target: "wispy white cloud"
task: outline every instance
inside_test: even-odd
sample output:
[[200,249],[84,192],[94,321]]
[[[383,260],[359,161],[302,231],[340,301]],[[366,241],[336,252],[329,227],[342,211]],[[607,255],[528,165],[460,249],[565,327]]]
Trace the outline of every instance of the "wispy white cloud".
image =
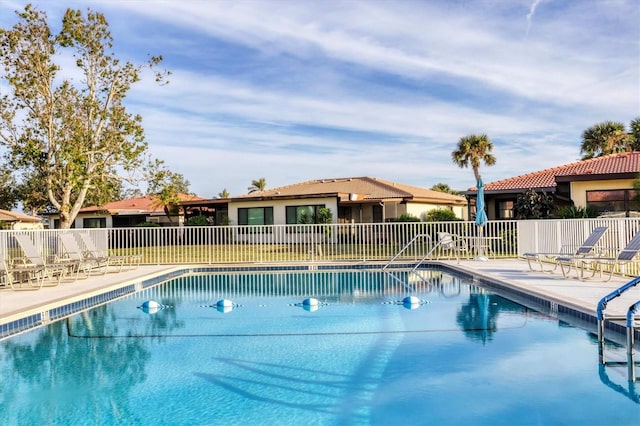
[[[592,54],[583,55],[586,47],[577,55],[572,40],[557,40],[526,44],[520,39],[513,37],[513,24],[495,16],[452,14],[447,10],[430,8],[427,3],[412,2],[413,7],[390,7],[388,3],[375,3],[365,8],[363,3],[355,3],[355,8],[343,7],[338,18],[328,14],[325,5],[338,3],[307,4],[305,8],[294,7],[289,3],[274,2],[280,6],[275,8],[272,2],[238,2],[229,7],[227,2],[219,2],[200,8],[189,2],[171,3],[170,7],[149,8],[138,2],[127,3],[139,13],[191,29],[198,28],[205,34],[247,46],[266,55],[290,54],[303,59],[321,53],[332,59],[415,79],[455,80],[460,84],[485,85],[510,95],[567,105],[582,104],[600,106],[587,88],[602,81],[612,65],[608,57],[594,63]],[[369,22],[367,15],[380,16],[386,14],[388,18],[378,27],[374,17],[366,27],[351,22]],[[637,58],[630,58],[617,65],[631,71]],[[630,101],[632,95],[622,89],[613,95]],[[556,17],[555,25],[564,26],[567,22]],[[388,37],[389,27],[395,29],[395,35]]]
[[541,2],[543,0],[534,0],[529,9],[529,11],[526,16],[527,24],[526,32],[524,37],[528,37],[531,27],[533,19],[536,9]]

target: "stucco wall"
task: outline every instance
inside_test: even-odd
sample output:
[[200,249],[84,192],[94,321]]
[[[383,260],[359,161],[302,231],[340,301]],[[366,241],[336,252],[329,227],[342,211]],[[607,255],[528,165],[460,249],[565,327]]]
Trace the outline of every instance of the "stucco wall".
[[83,228],[83,220],[87,218],[94,218],[98,219],[101,218],[105,218],[106,220],[106,228],[112,228],[113,226],[112,216],[111,215],[89,214],[78,214],[78,215],[75,219],[74,224],[75,222],[75,228],[79,229]]
[[[106,218],[106,227],[111,229],[112,225],[112,219],[110,215],[98,214],[85,214],[80,213],[76,217],[74,221],[74,225],[76,229],[83,229],[83,219],[88,218]],[[59,215],[50,215],[49,218],[49,223],[48,227],[53,230],[54,224],[56,220],[59,220]]]
[[586,191],[591,190],[604,190],[627,189],[633,189],[633,184],[632,186],[633,179],[618,179],[616,180],[583,181],[571,182],[571,197],[576,206],[581,207],[586,207]]
[[467,210],[466,206],[454,206],[452,207],[444,205],[430,204],[407,203],[407,213],[408,213],[421,219],[423,219],[425,214],[431,210],[438,209],[445,209],[452,210],[456,217],[462,219],[466,219]]
[[274,224],[279,225],[286,224],[286,206],[323,205],[331,210],[334,223],[337,223],[338,212],[337,207],[337,200],[334,198],[311,198],[298,200],[291,199],[287,200],[276,200],[256,201],[236,203],[229,203],[229,216],[232,225],[238,225],[238,208],[269,207],[273,207]]

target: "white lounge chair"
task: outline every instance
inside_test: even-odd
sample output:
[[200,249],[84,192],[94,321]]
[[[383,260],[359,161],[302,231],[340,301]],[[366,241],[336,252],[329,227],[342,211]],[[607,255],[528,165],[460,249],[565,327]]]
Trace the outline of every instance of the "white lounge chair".
[[611,279],[617,267],[621,267],[626,264],[635,261],[636,257],[640,251],[640,230],[632,238],[623,249],[619,251],[615,257],[607,256],[596,256],[592,257],[584,256],[561,256],[556,259],[560,266],[565,277],[569,275],[571,269],[575,269],[578,276],[581,280],[585,278],[585,272],[590,269],[593,272],[589,278],[594,276],[599,271],[601,276],[606,266],[608,273],[607,282]]
[[95,257],[82,250],[78,242],[73,233],[65,232],[58,234],[58,238],[65,252],[67,258],[77,263],[77,273],[81,271],[88,276],[93,271],[97,271],[103,274],[107,272],[108,264],[109,266],[108,259],[104,258]]
[[31,238],[26,234],[17,233],[13,236],[24,253],[24,257],[15,258],[10,268],[11,274],[22,274],[28,276],[27,281],[34,279],[41,279],[40,286],[55,286],[59,284],[63,278],[69,276],[71,272],[77,271],[77,261],[69,259],[62,259],[54,257],[53,261],[49,262],[44,258]]
[[2,277],[2,283],[5,287],[9,287],[13,290],[37,290],[41,288],[44,282],[44,268],[34,265],[27,265],[9,266],[12,264],[4,259],[0,263],[0,274]]
[[89,234],[85,233],[78,233],[86,249],[85,254],[87,256],[106,261],[108,266],[118,266],[118,271],[122,271],[126,266],[132,268],[139,266],[142,256],[138,254],[126,255],[111,255],[105,250],[100,250],[95,243]]
[[[593,257],[597,256],[596,247],[608,229],[605,225],[601,227],[596,227],[582,244],[576,249],[568,248],[564,251],[553,253],[536,252],[524,253],[523,257],[527,260],[529,268],[532,272],[536,270],[533,266],[532,262],[538,263],[541,272],[553,272],[557,268],[559,264],[556,260],[560,257],[564,258],[571,257]],[[544,269],[544,262],[552,262],[554,266],[553,269]]]

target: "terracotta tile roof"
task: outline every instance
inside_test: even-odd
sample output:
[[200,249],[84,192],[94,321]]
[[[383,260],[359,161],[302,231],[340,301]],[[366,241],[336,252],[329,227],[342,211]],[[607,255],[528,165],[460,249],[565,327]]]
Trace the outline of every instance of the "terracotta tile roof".
[[358,200],[410,199],[416,201],[429,202],[445,204],[467,204],[464,197],[432,190],[370,177],[349,177],[347,178],[337,178],[313,180],[233,197],[234,200],[250,199],[259,197],[286,198],[301,196],[339,196],[347,199],[350,194],[356,194]]
[[[81,213],[86,213],[100,211],[107,211],[111,214],[126,213],[134,214],[153,213],[164,213],[164,209],[162,205],[155,196],[151,195],[136,197],[107,203],[101,206],[95,206],[85,207],[80,210]],[[202,200],[205,198],[187,194],[178,194],[178,198],[182,201]]]
[[[565,165],[539,171],[493,182],[485,183],[485,191],[500,191],[517,190],[533,188],[545,189],[552,189],[556,187],[556,177],[565,177],[591,175],[595,176],[600,175],[623,174],[636,173],[640,172],[640,152],[630,152],[626,153],[614,154],[576,162]],[[469,191],[476,191],[476,187],[471,187]]]

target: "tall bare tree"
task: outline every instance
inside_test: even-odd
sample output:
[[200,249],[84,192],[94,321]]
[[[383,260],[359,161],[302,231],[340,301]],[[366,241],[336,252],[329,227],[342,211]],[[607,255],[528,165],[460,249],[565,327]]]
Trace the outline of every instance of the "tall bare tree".
[[[151,57],[146,64],[138,65],[118,60],[111,51],[113,41],[106,19],[102,14],[89,11],[84,15],[78,10],[68,9],[64,15],[60,33],[54,34],[48,24],[46,14],[29,5],[21,12],[15,12],[20,20],[10,29],[0,29],[0,75],[9,85],[10,93],[0,97],[0,144],[7,148],[7,159],[16,168],[42,182],[42,189],[53,208],[59,212],[62,228],[69,228],[90,192],[104,189],[100,186],[114,178],[121,179],[140,167],[147,148],[140,116],[128,113],[123,102],[132,85],[139,81],[145,68],[153,68],[161,62],[162,57]],[[56,61],[73,54],[76,71],[63,69]],[[156,80],[161,82],[167,73],[155,73]],[[68,76],[78,71],[82,77],[73,79]]]

